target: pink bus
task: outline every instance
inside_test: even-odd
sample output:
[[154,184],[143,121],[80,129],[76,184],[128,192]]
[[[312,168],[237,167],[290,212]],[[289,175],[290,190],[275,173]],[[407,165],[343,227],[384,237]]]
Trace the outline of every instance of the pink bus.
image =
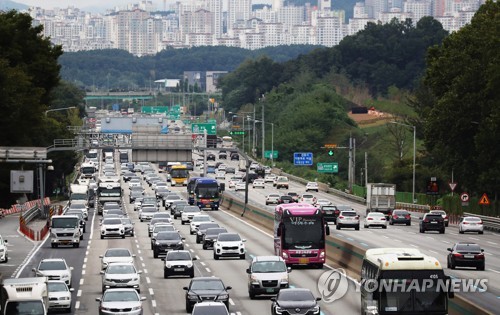
[[310,265],[322,268],[326,258],[325,237],[330,234],[329,228],[325,221],[321,211],[312,205],[304,203],[279,204],[275,209],[274,232],[274,242],[275,254],[283,258],[287,265]]

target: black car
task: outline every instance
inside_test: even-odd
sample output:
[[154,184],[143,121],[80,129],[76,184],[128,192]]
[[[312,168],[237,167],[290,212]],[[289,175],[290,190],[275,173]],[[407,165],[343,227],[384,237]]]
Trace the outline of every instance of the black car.
[[186,292],[185,298],[186,310],[190,314],[193,308],[193,307],[197,302],[208,301],[216,301],[223,302],[229,311],[229,295],[228,290],[233,288],[229,286],[225,286],[223,282],[220,278],[214,277],[197,277],[192,279],[188,287],[183,288]]
[[234,167],[226,167],[226,174],[232,173],[230,174],[235,174],[236,171]]
[[219,159],[227,159],[227,153],[223,151],[220,151],[219,154]]
[[293,201],[297,203],[299,202],[299,198],[300,198],[299,194],[295,192],[288,192],[287,195],[292,197]]
[[287,195],[281,195],[279,199],[278,200],[278,204],[281,204],[294,203],[293,198],[291,196]]
[[174,219],[181,218],[182,213],[185,207],[190,205],[188,204],[179,204],[175,206],[173,215]]
[[203,249],[208,249],[213,247],[215,241],[220,233],[227,233],[227,230],[224,228],[208,228],[205,233],[203,239]]
[[173,215],[174,215],[175,211],[175,208],[179,205],[189,205],[187,201],[183,200],[175,200],[177,201],[173,201],[170,207],[170,214]]
[[214,222],[207,222],[205,223],[200,223],[197,230],[196,237],[196,243],[198,244],[202,243],[203,239],[205,233],[208,228],[214,228],[219,227],[219,224],[218,224]]
[[445,233],[445,225],[444,218],[439,214],[426,213],[422,218],[420,221],[420,227],[419,231],[420,233],[424,233],[427,231],[439,231],[440,235]]
[[134,203],[137,197],[138,198],[139,198],[143,196],[143,194],[142,190],[131,190],[130,194],[129,195],[129,201],[130,203]]
[[455,244],[452,248],[448,248],[449,253],[447,259],[447,267],[453,269],[457,267],[476,267],[477,270],[485,270],[485,262],[484,249],[481,249],[479,245],[475,243],[461,242]]
[[206,158],[207,161],[211,160],[214,161],[216,160],[216,156],[213,154],[208,154]]
[[389,216],[389,223],[390,225],[399,224],[405,224],[408,226],[412,225],[411,224],[411,214],[406,210],[394,209]]
[[258,178],[259,178],[258,174],[254,173],[248,173],[250,174],[246,174],[242,179],[243,183],[244,182],[248,179],[247,178],[249,179],[249,183],[253,183],[254,180]]
[[239,154],[237,153],[233,153],[230,155],[230,159],[231,161],[234,160],[239,160]]
[[320,314],[320,307],[318,303],[321,299],[319,296],[317,299],[309,289],[301,288],[289,288],[287,289],[281,289],[276,297],[271,297],[272,304],[271,309],[273,315],[284,314],[302,314],[307,315]]
[[183,250],[184,248],[183,240],[184,240],[178,232],[159,232],[156,236],[155,241],[153,245],[153,254],[154,258],[158,258],[161,255],[165,255],[170,250]]
[[336,224],[336,222],[337,218],[340,213],[340,210],[334,205],[324,205],[322,206],[321,207],[321,211],[326,222],[332,222]]

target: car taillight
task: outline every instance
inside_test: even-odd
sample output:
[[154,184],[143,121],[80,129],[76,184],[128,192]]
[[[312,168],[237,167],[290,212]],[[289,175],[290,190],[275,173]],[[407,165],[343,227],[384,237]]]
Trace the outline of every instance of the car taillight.
[[464,225],[469,224],[468,222],[463,222]]
[[383,218],[380,219],[382,220],[386,220],[384,216]]
[[427,219],[425,219],[424,222],[427,223],[430,221]]
[[458,253],[454,253],[453,256],[459,258],[463,257],[462,256],[462,254]]
[[476,254],[475,257],[475,259],[484,260],[484,254],[480,253],[481,254]]
[[367,220],[373,220],[373,218],[367,218]]
[[341,212],[339,210],[335,210],[335,214],[337,215]]
[[343,219],[345,217],[343,216],[339,216],[340,219]]
[[359,219],[359,216],[355,216],[355,219]]
[[396,215],[391,216],[394,218],[392,219],[398,219],[398,216]]
[[444,219],[448,219],[448,216],[446,215],[445,214]]
[[406,219],[410,219],[411,217],[409,214],[405,216]]

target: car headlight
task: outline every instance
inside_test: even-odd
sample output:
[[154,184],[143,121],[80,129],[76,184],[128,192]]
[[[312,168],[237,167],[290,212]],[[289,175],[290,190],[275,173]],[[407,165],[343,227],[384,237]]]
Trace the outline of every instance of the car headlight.
[[164,266],[167,268],[171,268],[173,266],[169,263],[168,263]]
[[253,284],[258,285],[259,283],[259,282],[258,278],[253,275],[252,275],[250,279],[252,285]]
[[160,245],[160,243],[159,242],[155,242],[155,245]]
[[69,278],[69,275],[65,274],[61,275],[62,278]]
[[139,277],[134,277],[133,276],[132,281],[138,281],[139,279]]
[[223,245],[219,243],[215,243],[216,248],[217,247],[221,247]]
[[141,310],[142,308],[142,306],[135,306],[131,308],[133,311],[137,310]]
[[320,257],[323,258],[325,257],[325,252],[323,251],[321,252],[320,253]]
[[185,266],[188,268],[192,268],[193,266],[193,264],[191,263],[189,263]]
[[284,276],[283,276],[280,281],[282,284],[290,282],[289,281],[288,275]]
[[320,306],[319,305],[315,305],[313,308],[313,312],[316,314],[319,313],[320,309]]
[[218,296],[218,300],[223,300],[228,299],[229,295],[228,297],[228,294],[222,294]]
[[285,252],[283,252],[282,255],[283,258],[286,259],[288,258],[288,254]]
[[59,299],[64,301],[65,300],[70,300],[70,297],[60,297]]
[[198,296],[194,294],[188,294],[188,299],[191,300],[196,300],[196,301],[198,300]]

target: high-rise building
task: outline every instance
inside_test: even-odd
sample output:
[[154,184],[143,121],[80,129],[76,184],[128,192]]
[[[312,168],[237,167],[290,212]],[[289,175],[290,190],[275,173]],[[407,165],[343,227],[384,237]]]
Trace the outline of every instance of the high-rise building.
[[227,26],[228,30],[233,28],[238,25],[242,25],[251,18],[251,12],[252,0],[228,0],[228,19]]

